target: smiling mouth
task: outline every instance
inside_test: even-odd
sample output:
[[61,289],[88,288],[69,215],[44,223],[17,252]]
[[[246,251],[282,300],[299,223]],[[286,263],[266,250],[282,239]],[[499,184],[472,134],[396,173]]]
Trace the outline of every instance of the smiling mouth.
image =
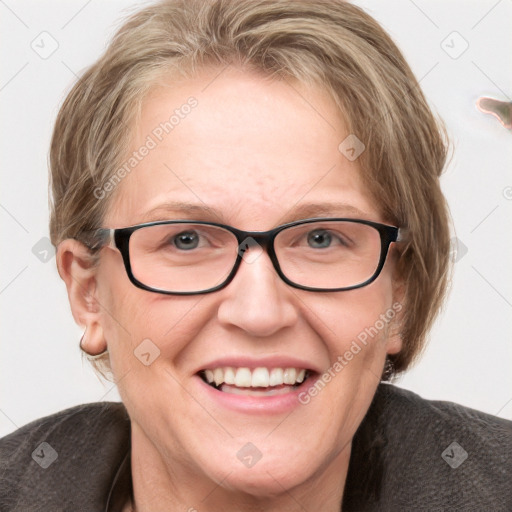
[[294,390],[300,386],[314,373],[310,370],[301,368],[270,368],[260,367],[252,369],[245,367],[218,367],[218,368],[202,370],[199,375],[205,383],[222,392],[241,395],[256,396],[270,396],[288,393]]

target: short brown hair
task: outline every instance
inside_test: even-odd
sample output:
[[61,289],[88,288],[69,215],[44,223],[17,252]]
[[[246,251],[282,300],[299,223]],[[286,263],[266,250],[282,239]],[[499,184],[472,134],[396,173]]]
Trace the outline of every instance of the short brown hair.
[[404,349],[392,358],[397,372],[405,370],[424,346],[426,336],[443,302],[449,277],[449,214],[439,181],[446,160],[447,146],[443,127],[432,113],[416,80],[398,48],[375,20],[359,8],[344,1],[300,0],[164,0],[133,14],[119,30],[103,56],[89,68],[67,96],[57,118],[50,151],[51,183],[51,207],[50,234],[54,245],[67,238],[80,238],[84,232],[101,226],[112,196],[99,200],[93,190],[110,180],[127,154],[132,125],[145,95],[158,78],[165,73],[187,74],[203,67],[234,65],[260,72],[277,79],[292,79],[322,87],[330,93],[348,127],[367,147],[358,160],[368,192],[378,201],[384,218],[406,230],[408,236],[397,263],[398,272],[405,284],[405,305],[401,328]]

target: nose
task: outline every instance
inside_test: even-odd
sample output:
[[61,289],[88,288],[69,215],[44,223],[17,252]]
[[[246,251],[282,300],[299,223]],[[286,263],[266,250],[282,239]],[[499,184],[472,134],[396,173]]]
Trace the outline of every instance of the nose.
[[268,254],[264,252],[254,259],[249,250],[244,256],[236,275],[229,285],[221,291],[223,299],[218,311],[218,319],[225,326],[236,326],[252,336],[259,337],[268,337],[287,327],[294,325],[298,318],[298,312],[294,302],[294,291],[280,279],[273,266]]

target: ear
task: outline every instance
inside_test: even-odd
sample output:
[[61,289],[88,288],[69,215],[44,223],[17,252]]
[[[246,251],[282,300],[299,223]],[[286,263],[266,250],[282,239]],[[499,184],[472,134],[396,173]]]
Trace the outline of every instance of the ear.
[[403,323],[403,319],[405,311],[405,304],[406,286],[403,280],[399,279],[394,280],[393,293],[393,301],[389,315],[393,314],[393,317],[390,322],[389,326],[386,350],[387,354],[397,354],[402,350],[403,342],[401,334]]
[[97,299],[97,268],[90,251],[83,243],[73,239],[66,239],[58,245],[56,258],[58,271],[66,286],[71,309],[75,322],[81,326],[85,326],[86,330],[81,343],[82,348],[91,355],[96,355],[105,351],[107,347],[100,321],[100,308]]

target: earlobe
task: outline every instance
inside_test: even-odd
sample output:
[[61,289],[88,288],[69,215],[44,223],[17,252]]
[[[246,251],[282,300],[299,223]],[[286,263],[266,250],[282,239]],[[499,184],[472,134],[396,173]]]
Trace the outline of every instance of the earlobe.
[[83,335],[80,341],[80,348],[90,356],[97,356],[103,354],[107,349],[107,345],[103,335],[103,330],[101,326],[98,322],[94,322],[87,325]]
[[386,354],[398,354],[402,350],[403,344],[402,337],[400,331],[399,323],[390,327],[390,332],[387,341]]
[[97,266],[89,249],[79,241],[72,239],[66,239],[59,244],[57,251],[57,263],[58,271],[66,286],[71,309],[75,322],[86,329],[80,344],[83,350],[92,355],[96,355],[105,351],[107,347],[101,324],[100,308],[97,299]]
[[402,330],[405,311],[405,302],[406,288],[405,283],[401,280],[397,279],[394,283],[393,298],[394,300],[391,309],[393,312],[393,317],[389,325],[387,344],[387,348],[386,352],[389,354],[397,354],[401,351],[403,347]]

